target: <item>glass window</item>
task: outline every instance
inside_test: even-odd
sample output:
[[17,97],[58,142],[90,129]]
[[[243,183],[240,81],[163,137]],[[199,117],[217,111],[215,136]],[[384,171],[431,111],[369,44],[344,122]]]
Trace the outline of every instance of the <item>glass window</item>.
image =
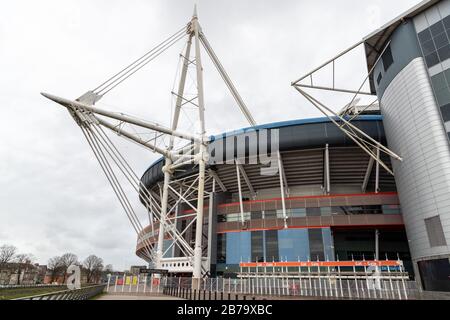
[[347,209],[346,211],[345,207],[340,207],[335,206],[331,207],[331,214],[334,215],[343,215],[347,214]]
[[447,45],[437,50],[438,55],[441,62],[449,58],[450,58],[450,45]]
[[435,52],[436,51],[436,47],[433,41],[434,40],[430,40],[425,42],[422,44],[422,49],[425,56]]
[[258,211],[259,212],[251,212],[251,218],[252,220],[257,219],[262,219],[262,212]]
[[276,219],[277,217],[277,211],[275,210],[265,210],[264,213],[264,218],[267,219]]
[[307,261],[309,257],[309,246],[308,229],[287,229],[283,230],[278,230],[278,243],[279,255],[281,259],[289,261]]
[[381,72],[380,72],[377,78],[377,85],[379,85],[382,79],[382,75]]
[[450,69],[446,69],[448,70],[444,70],[444,72],[443,72],[447,81],[447,83],[449,83],[450,85]]
[[436,48],[440,48],[444,46],[449,44],[449,41],[445,32],[442,33],[438,35],[433,38]]
[[450,29],[450,15],[448,16],[443,19],[443,23],[446,29]]
[[432,247],[441,246],[445,246],[447,245],[444,232],[443,229],[439,215],[433,217],[424,219],[427,232],[431,248]]
[[264,235],[263,231],[255,231],[251,232],[251,261],[255,262],[255,261],[259,262],[263,262],[264,260]]
[[231,213],[233,214],[229,214],[225,215],[226,221],[228,222],[239,221],[240,219],[239,214],[237,213]]
[[330,216],[332,211],[331,207],[321,207],[320,209],[322,217],[323,216]]
[[383,65],[384,67],[384,71],[387,71],[390,66],[392,65],[393,61],[392,53],[391,51],[390,44],[385,50],[382,56]]
[[433,36],[435,36],[443,32],[444,32],[444,26],[442,21],[440,21],[430,26],[430,28],[429,28],[432,35]]
[[[163,252],[165,252],[171,245],[173,241],[168,239],[167,240],[163,240]],[[174,246],[172,246],[171,249],[170,249],[164,254],[163,258],[169,258],[173,256],[172,254],[172,250],[170,250],[174,248]]]
[[319,260],[323,261],[324,259],[324,249],[323,242],[322,229],[318,228],[319,229],[308,229],[308,232],[309,244],[311,260]]
[[292,208],[294,209],[290,209],[291,217],[295,218],[296,217],[305,217],[306,215],[306,208]]
[[322,231],[323,244],[325,257],[325,260],[333,261],[335,260],[334,255],[334,250],[331,232],[331,229],[329,228],[323,228]]
[[309,216],[319,216],[321,215],[320,210],[320,208],[306,208],[306,215]]
[[[283,211],[282,209],[277,209],[279,210],[276,210],[278,220],[279,219],[283,219],[284,217]],[[286,208],[286,215],[288,214],[288,210]]]
[[431,77],[432,85],[433,85],[433,89],[436,91],[446,88],[447,88],[447,85],[445,77],[443,72],[441,72]]
[[268,231],[264,231],[265,235],[265,253],[264,255],[266,259],[266,261],[278,261],[279,259],[278,242],[278,230],[266,230]]
[[382,208],[383,214],[400,214],[400,206],[398,205],[382,205]]
[[445,105],[440,108],[441,110],[441,112],[444,122],[450,121],[450,104],[447,104]]
[[242,261],[251,261],[251,232],[234,232],[230,233],[226,233],[226,264],[238,264]]
[[444,89],[434,91],[436,92],[436,98],[439,106],[445,105],[449,103],[450,103],[450,91],[448,88],[444,88]]
[[423,43],[427,41],[431,40],[432,37],[431,34],[430,30],[428,28],[418,33],[418,36],[420,43]]
[[429,68],[439,63],[439,59],[437,53],[435,53],[435,52],[425,56],[425,60],[427,65]]
[[436,46],[433,40],[429,40],[431,41],[428,41],[423,44],[422,45],[423,54],[426,56],[433,53],[436,53]]
[[225,263],[226,261],[226,234],[217,234],[217,263]]

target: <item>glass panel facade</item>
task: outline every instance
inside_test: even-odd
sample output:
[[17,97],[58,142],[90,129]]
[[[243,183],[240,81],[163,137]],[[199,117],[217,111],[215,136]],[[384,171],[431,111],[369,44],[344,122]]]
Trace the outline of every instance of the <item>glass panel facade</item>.
[[447,65],[447,69],[437,74],[433,73],[430,78],[436,101],[440,109],[445,129],[450,140],[450,137],[450,70],[448,67],[448,63],[442,63],[450,58],[450,16],[446,16],[441,20],[431,25],[424,30],[418,32],[418,39],[426,64],[429,69],[440,64],[442,71]]
[[266,261],[277,261],[279,260],[278,239],[278,230],[266,230],[268,231],[264,231],[265,241],[265,254],[264,254]]
[[321,261],[325,260],[323,238],[322,233],[322,229],[308,229],[308,236],[309,240],[310,254],[311,260],[321,260]]
[[251,261],[256,262],[254,261],[263,262],[264,260],[264,231],[255,231],[251,232]]
[[418,39],[424,55],[426,63],[429,68],[449,58],[450,58],[450,44],[448,31],[444,26],[443,21],[439,21],[428,28],[418,33]]
[[315,260],[326,260],[324,259],[334,260],[334,251],[332,237],[330,228],[319,228],[315,229],[294,229],[272,230],[245,232],[234,232],[223,234],[218,234],[217,243],[217,263],[238,264],[242,261],[256,261],[260,262],[283,261],[307,261],[308,259]]
[[325,260],[329,260],[331,261],[335,260],[334,257],[334,250],[332,238],[331,229],[329,228],[323,228],[322,231],[323,246],[324,250]]
[[278,247],[280,259],[291,261],[307,261],[309,257],[309,246],[308,229],[287,229],[285,230],[278,230]]
[[[392,207],[397,206],[396,214],[401,214],[399,205],[361,205],[359,206],[348,206],[312,208],[298,208],[286,209],[286,213],[288,217],[297,218],[295,217],[318,216],[343,215],[366,214],[380,214],[385,213],[390,214],[394,214],[393,210],[385,212],[384,208],[388,206]],[[282,210],[278,209],[279,210],[270,210],[251,212],[244,212],[244,221],[263,219],[283,219],[284,217]],[[224,214],[218,215],[218,222],[232,222],[241,221],[241,213],[232,213],[230,214]],[[450,119],[450,103],[447,110]]]
[[242,261],[249,261],[251,258],[251,232],[234,232],[232,233],[227,233],[226,236],[226,260],[225,258],[227,264],[238,264]]

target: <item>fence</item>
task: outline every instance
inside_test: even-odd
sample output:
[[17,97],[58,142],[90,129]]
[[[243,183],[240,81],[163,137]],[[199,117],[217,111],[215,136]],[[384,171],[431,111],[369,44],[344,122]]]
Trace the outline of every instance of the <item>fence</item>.
[[125,273],[122,275],[109,275],[106,286],[106,292],[113,294],[125,294],[129,295],[136,294],[163,294],[163,289],[167,282],[167,277],[160,278],[154,275],[128,275]]
[[56,287],[60,286],[61,287],[65,287],[64,285],[58,284],[30,284],[28,285],[0,285],[0,289],[9,289],[28,288],[33,288],[52,287]]
[[96,285],[73,290],[65,290],[43,294],[19,298],[14,300],[87,300],[100,294],[105,290],[106,284]]
[[[220,278],[214,278],[204,279],[199,290],[197,290],[198,294],[213,299],[226,299],[230,297],[242,296],[277,298],[303,298],[338,299],[412,299],[416,298],[418,293],[415,282],[410,280],[376,279],[357,279],[359,280],[336,278],[323,276],[317,277],[310,276],[308,279],[298,279],[286,277],[256,277],[244,279]],[[164,293],[184,297],[196,296],[189,284],[190,278],[167,278],[165,282]]]

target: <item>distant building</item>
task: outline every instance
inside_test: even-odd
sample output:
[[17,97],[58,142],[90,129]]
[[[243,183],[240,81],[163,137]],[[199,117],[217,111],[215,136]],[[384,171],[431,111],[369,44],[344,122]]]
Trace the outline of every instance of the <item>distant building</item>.
[[42,283],[44,282],[44,278],[46,266],[42,266],[38,264],[24,263],[7,263],[0,266],[0,285],[26,285]]

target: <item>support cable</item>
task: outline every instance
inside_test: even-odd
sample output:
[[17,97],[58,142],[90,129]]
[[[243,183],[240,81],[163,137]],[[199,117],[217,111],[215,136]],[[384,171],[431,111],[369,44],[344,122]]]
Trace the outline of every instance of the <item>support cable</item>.
[[164,40],[143,55],[121,70],[92,90],[94,92],[100,92],[97,90],[101,90],[102,87],[104,87],[110,82],[138,63],[145,59],[150,55],[154,53],[157,50],[164,46],[168,42],[174,38],[175,38],[181,34],[186,32],[186,26],[184,26],[176,32],[169,37]]
[[113,80],[105,86],[100,90],[95,92],[96,94],[104,96],[134,74],[156,58],[180,40],[186,36],[185,34],[181,34],[181,35],[172,40],[137,64]]

